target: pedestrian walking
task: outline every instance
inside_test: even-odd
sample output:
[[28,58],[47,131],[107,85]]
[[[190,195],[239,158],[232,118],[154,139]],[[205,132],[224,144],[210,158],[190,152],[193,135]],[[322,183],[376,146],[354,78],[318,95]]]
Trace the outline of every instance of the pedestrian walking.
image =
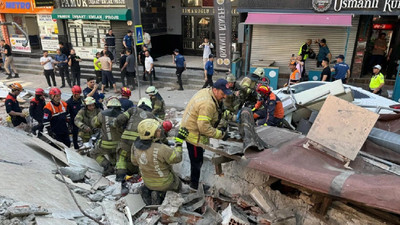
[[214,58],[213,54],[210,54],[207,63],[205,65],[204,72],[205,78],[205,82],[202,88],[207,88],[208,86],[212,87],[213,86],[213,82],[212,77],[214,73],[214,69],[213,62]]
[[179,89],[177,90],[185,90],[183,89],[182,80],[182,74],[186,69],[186,62],[184,56],[179,53],[179,49],[175,49],[174,51],[173,58],[173,63],[176,64],[176,75],[178,80],[177,81],[179,85]]
[[107,52],[101,57],[100,57],[96,63],[96,64],[102,71],[102,84],[101,93],[104,93],[105,84],[106,85],[108,81],[109,82],[112,84],[115,93],[118,93],[116,87],[116,86],[112,72],[112,62],[108,55],[111,54]]
[[131,30],[128,30],[126,35],[124,36],[123,41],[123,45],[126,51],[127,50],[132,50],[132,45],[133,41],[132,32]]
[[4,65],[6,72],[7,78],[5,79],[10,79],[12,78],[11,69],[14,73],[14,78],[19,78],[18,72],[15,67],[13,62],[13,58],[11,48],[8,44],[5,43],[5,40],[1,40],[0,42],[0,46],[4,48],[4,52],[5,56]]
[[80,86],[80,77],[81,73],[80,70],[80,66],[79,62],[81,62],[82,61],[80,57],[76,55],[76,53],[74,49],[71,49],[70,54],[68,58],[69,58],[68,64],[71,68],[72,80],[72,85],[76,85]]
[[203,48],[203,64],[204,68],[207,62],[208,62],[209,56],[211,53],[212,55],[211,49],[214,48],[213,44],[208,41],[210,40],[206,37],[205,39],[204,37],[204,41],[199,47],[199,48]]
[[95,72],[96,80],[96,84],[100,84],[102,81],[102,76],[101,69],[99,68],[101,68],[101,64],[99,62],[100,67],[98,67],[96,64],[96,63],[101,56],[101,53],[99,52],[97,52],[95,57],[93,61],[94,68]]
[[104,45],[107,45],[108,47],[108,49],[112,54],[114,61],[112,62],[116,63],[116,49],[115,40],[115,36],[112,29],[109,29],[108,32],[102,40],[103,40]]
[[122,86],[124,87],[126,86],[125,79],[127,74],[126,67],[124,67],[124,66],[126,62],[127,56],[125,52],[127,50],[123,50],[120,54],[121,58],[120,56],[119,65],[121,78]]
[[148,76],[150,84],[151,87],[153,84],[153,78],[156,79],[155,77],[154,64],[153,58],[151,56],[149,51],[147,50],[145,53],[146,58],[145,59],[145,66],[146,76],[144,76],[143,79],[144,81],[148,80],[146,78],[147,75]]
[[123,67],[123,69],[126,69],[127,84],[129,88],[133,90],[135,86],[135,84],[134,80],[136,76],[135,69],[136,60],[134,55],[133,55],[131,50],[127,50],[126,53],[127,57]]
[[[5,62],[6,56],[4,52],[4,48],[5,49],[0,43],[0,51],[1,55],[0,64],[1,64],[3,65],[4,69],[0,67],[0,71],[4,71],[3,70],[5,71],[5,67],[4,66],[5,66]],[[9,69],[11,72],[11,68],[9,65]]]
[[44,74],[46,78],[47,83],[50,89],[52,86],[50,81],[50,77],[51,79],[55,88],[56,86],[56,82],[55,77],[53,64],[56,62],[48,55],[48,51],[43,51],[43,55],[40,59],[40,62],[44,69]]
[[57,54],[55,57],[55,62],[62,80],[62,84],[61,88],[65,87],[65,79],[66,79],[69,86],[71,89],[71,81],[69,76],[68,63],[68,57],[64,54],[62,53],[60,49],[57,49]]
[[147,75],[146,74],[145,64],[145,60],[146,58],[145,53],[147,50],[147,45],[143,45],[142,48],[143,49],[139,52],[138,57],[139,62],[143,67],[143,76]]
[[75,150],[79,149],[78,138],[79,128],[75,125],[74,121],[76,116],[84,103],[83,99],[81,95],[82,91],[80,87],[81,86],[76,85],[71,88],[72,96],[66,101],[67,105],[67,113],[68,113],[70,117],[69,122],[70,127],[72,127],[73,142],[74,148]]
[[331,72],[335,72],[334,79],[332,80],[337,80],[341,79],[343,83],[343,84],[347,83],[347,79],[349,78],[350,74],[350,67],[345,63],[344,62],[344,55],[340,55],[336,57],[337,61],[337,62],[333,68],[332,67]]

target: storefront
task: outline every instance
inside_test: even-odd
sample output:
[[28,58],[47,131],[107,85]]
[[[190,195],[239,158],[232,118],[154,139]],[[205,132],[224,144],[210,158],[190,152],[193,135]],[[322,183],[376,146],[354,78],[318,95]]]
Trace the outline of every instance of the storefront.
[[53,6],[47,6],[39,7],[35,4],[40,4],[32,0],[1,0],[0,2],[1,12],[0,19],[4,22],[15,22],[29,35],[29,44],[26,46],[21,45],[25,39],[20,30],[16,29],[12,26],[2,26],[2,37],[9,43],[10,43],[14,52],[23,52],[28,53],[45,50],[54,50],[55,43],[58,43],[57,35],[58,31],[56,21],[51,19],[51,14],[53,10]]
[[[211,42],[215,44],[216,33],[215,32],[215,17],[214,0],[182,0],[181,3],[183,47],[185,54],[202,55],[202,49],[198,47],[203,43],[203,38],[208,37]],[[232,7],[231,14],[231,27],[232,31],[231,38],[234,45],[237,43],[237,32],[239,20],[239,14],[236,9],[239,0],[235,0],[231,1]]]
[[[351,66],[352,77],[356,78],[366,74],[369,67],[369,56],[376,36],[386,28],[391,28],[393,32],[388,32],[387,38],[388,48],[386,55],[398,40],[398,17],[400,10],[398,2],[392,0],[382,1],[355,1],[333,0],[282,0],[278,1],[266,0],[255,0],[251,1],[239,1],[238,10],[244,19],[242,21],[250,30],[249,47],[246,52],[249,56],[248,67],[261,61],[275,62],[275,66],[279,67],[280,73],[289,74],[288,63],[293,53],[297,55],[301,46],[308,38],[313,40],[312,48],[317,54],[319,49],[314,40],[325,38],[333,58],[340,54],[345,55],[345,62]],[[306,65],[307,71],[316,70],[316,60],[308,59]],[[340,24],[341,17],[351,19],[350,24]],[[308,16],[319,19],[307,22]],[[390,22],[384,22],[390,17]],[[389,3],[393,1],[394,5]]]
[[106,2],[109,4],[100,4],[100,2],[84,1],[78,1],[80,4],[72,4],[68,1],[61,1],[60,8],[54,10],[52,15],[53,19],[57,19],[63,28],[62,33],[68,37],[67,41],[76,51],[81,58],[88,59],[94,59],[96,52],[101,51],[104,47],[103,39],[110,28],[112,29],[116,39],[116,53],[120,52],[122,49],[122,40],[128,30],[132,30],[132,14],[131,9],[127,9],[125,0],[114,0]]

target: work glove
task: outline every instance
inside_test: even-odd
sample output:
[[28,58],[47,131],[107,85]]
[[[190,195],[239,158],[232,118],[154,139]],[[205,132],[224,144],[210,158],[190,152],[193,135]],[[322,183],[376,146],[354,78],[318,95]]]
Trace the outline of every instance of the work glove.
[[88,133],[92,130],[91,129],[89,126],[85,125],[84,124],[83,129],[86,133]]
[[264,123],[263,126],[267,127],[269,125],[266,123]]
[[227,133],[226,131],[222,133],[222,140],[225,141],[229,138],[229,136],[228,131]]
[[225,119],[229,117],[230,113],[230,111],[229,110],[225,110],[223,114],[223,118],[225,118]]
[[186,129],[188,128],[182,127],[180,127],[180,128],[176,137],[175,136],[175,141],[178,143],[182,144],[183,142],[187,137],[189,133],[190,132]]
[[252,107],[252,112],[256,111],[257,110],[255,106],[253,109]]

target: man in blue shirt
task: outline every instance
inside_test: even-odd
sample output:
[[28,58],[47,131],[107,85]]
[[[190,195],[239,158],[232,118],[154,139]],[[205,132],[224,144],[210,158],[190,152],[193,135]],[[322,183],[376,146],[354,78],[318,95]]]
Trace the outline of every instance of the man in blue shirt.
[[102,109],[103,109],[103,105],[102,103],[104,96],[101,96],[98,91],[98,86],[96,83],[96,79],[93,77],[89,77],[91,78],[87,78],[87,86],[83,91],[84,98],[89,97],[93,97],[96,101],[96,107]]
[[320,67],[323,59],[326,58],[328,58],[330,62],[332,57],[332,56],[328,47],[326,43],[326,39],[321,39],[323,40],[318,40],[315,42],[319,44],[319,52],[317,56],[317,67]]
[[176,65],[176,73],[178,81],[177,81],[179,85],[179,89],[177,90],[184,90],[182,84],[182,79],[181,77],[184,70],[186,70],[186,63],[185,59],[183,55],[179,54],[179,49],[175,49],[174,52],[173,59],[173,63],[177,64]]
[[64,54],[62,53],[60,49],[57,49],[57,54],[55,57],[55,62],[57,66],[62,80],[62,84],[61,88],[65,87],[65,77],[67,80],[67,84],[68,82],[69,87],[73,87],[71,85],[71,81],[69,76],[68,65],[68,57]]
[[333,80],[337,80],[341,79],[343,83],[347,83],[347,79],[350,75],[350,69],[348,65],[343,62],[344,60],[344,56],[342,55],[340,55],[336,57],[337,61],[337,63],[331,70],[331,71],[337,73],[333,76]]
[[132,44],[133,40],[132,35],[132,31],[130,30],[129,29],[127,33],[124,37],[123,40],[123,44],[125,48],[125,50],[132,50]]
[[212,88],[213,87],[213,83],[212,78],[214,71],[213,62],[214,58],[213,54],[210,54],[209,57],[209,59],[205,65],[204,71],[205,77],[205,83],[202,88],[206,88],[209,84]]

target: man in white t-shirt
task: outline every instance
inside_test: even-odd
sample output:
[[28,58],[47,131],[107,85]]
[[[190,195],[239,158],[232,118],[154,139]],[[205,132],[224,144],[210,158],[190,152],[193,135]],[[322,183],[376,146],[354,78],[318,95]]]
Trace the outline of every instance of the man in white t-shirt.
[[[145,63],[146,75],[148,76],[150,84],[150,86],[153,86],[153,79],[156,80],[158,79],[155,77],[155,73],[153,59],[150,55],[149,51],[146,51],[145,54],[146,58],[145,59]],[[144,82],[145,81],[147,80],[145,75],[143,78]]]
[[151,42],[151,38],[150,34],[144,31],[143,32],[143,41],[145,45],[147,45],[148,52],[149,51],[151,51],[152,46]]
[[204,42],[199,46],[199,48],[203,48],[203,67],[205,67],[205,65],[207,62],[209,58],[209,55],[212,54],[211,49],[212,48],[214,48],[213,44],[209,42],[209,39],[208,38],[204,38]]
[[54,59],[53,61],[52,57],[48,56],[48,51],[43,51],[43,57],[40,58],[40,62],[44,69],[44,74],[49,87],[52,87],[50,80],[50,76],[53,82],[53,87],[56,87],[56,83],[55,79],[54,68],[53,63],[54,65]]

